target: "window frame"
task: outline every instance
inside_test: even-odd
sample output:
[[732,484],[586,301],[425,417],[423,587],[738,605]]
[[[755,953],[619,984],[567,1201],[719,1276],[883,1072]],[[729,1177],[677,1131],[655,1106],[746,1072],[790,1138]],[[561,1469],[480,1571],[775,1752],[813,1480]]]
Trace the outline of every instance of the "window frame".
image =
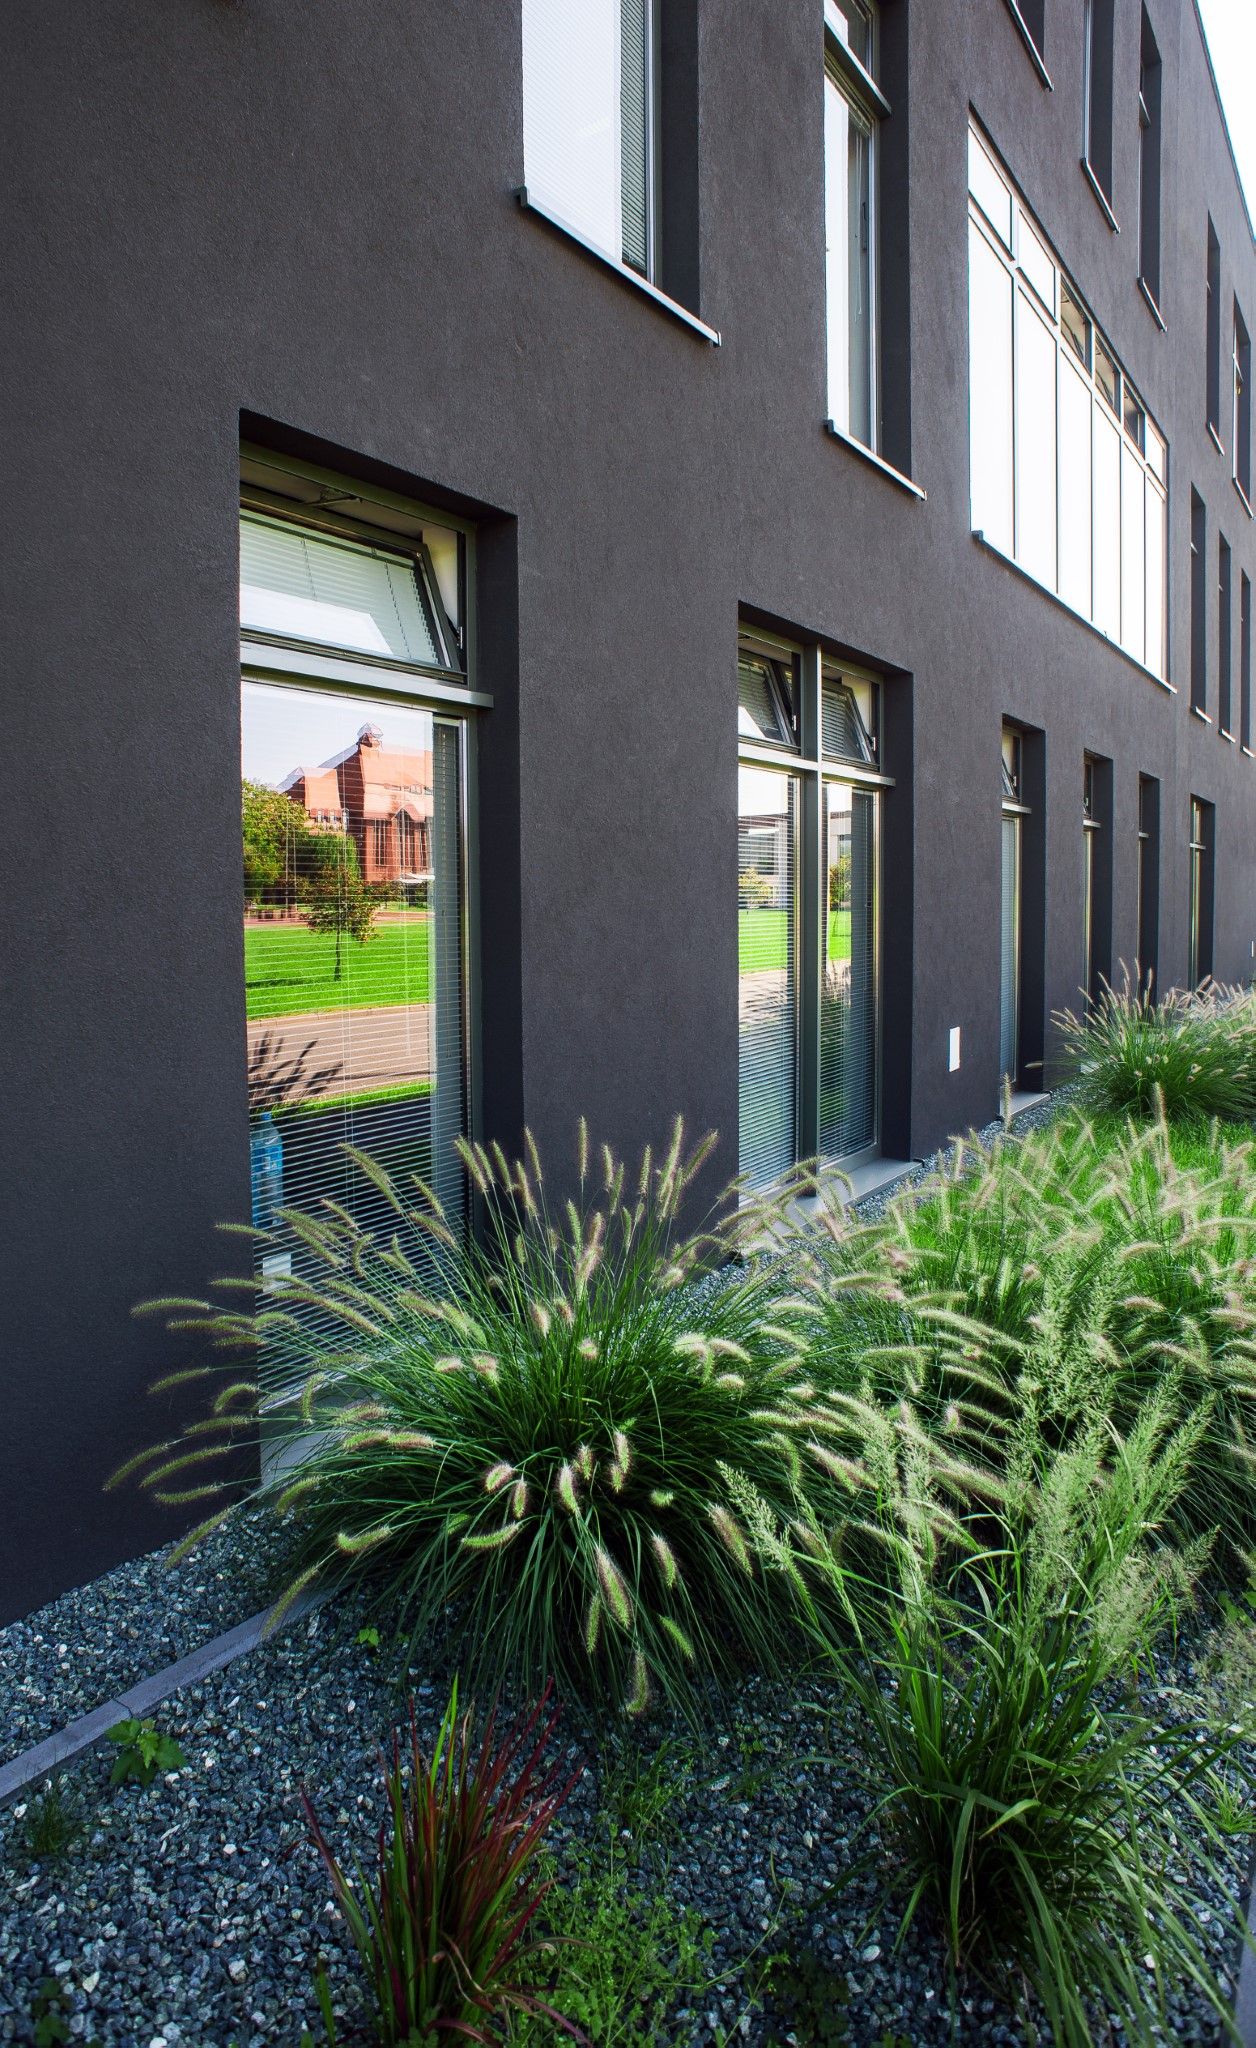
[[1232,479],[1249,517],[1252,517],[1251,485],[1252,425],[1251,346],[1249,333],[1236,296],[1233,305],[1231,365],[1232,377]]
[[[835,435],[883,462],[880,293],[881,159],[880,125],[892,110],[878,82],[880,19],[874,0],[852,0],[867,23],[870,64],[865,66],[836,28],[836,7],[827,0],[823,10],[824,88],[831,86],[843,97],[849,110],[866,130],[868,153],[868,395],[869,438],[866,442],[850,421],[850,313],[847,305],[845,422],[834,415],[830,341],[833,317],[827,285],[831,172],[826,145],[824,163],[826,286],[825,291],[825,423]],[[842,181],[849,220],[849,167],[847,162]]]

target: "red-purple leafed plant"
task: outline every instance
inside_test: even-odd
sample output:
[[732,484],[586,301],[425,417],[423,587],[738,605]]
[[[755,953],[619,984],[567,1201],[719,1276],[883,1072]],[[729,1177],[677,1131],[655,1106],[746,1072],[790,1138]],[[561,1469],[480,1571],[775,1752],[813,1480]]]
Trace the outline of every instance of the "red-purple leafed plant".
[[[560,1714],[549,1706],[551,1686],[497,1746],[496,1709],[490,1714],[477,1748],[472,1742],[470,1713],[459,1716],[456,1683],[429,1762],[423,1757],[412,1700],[406,1772],[401,1734],[394,1735],[391,1761],[382,1757],[388,1816],[379,1829],[374,1887],[358,1862],[354,1878],[346,1875],[329,1847],[307,1793],[302,1795],[310,1828],[371,1987],[380,2048],[418,2048],[443,2032],[488,2045],[501,2037],[489,2028],[511,2008],[545,2015],[576,2041],[586,2037],[525,1987],[523,1966],[542,1945],[528,1930],[549,1885],[528,1874],[541,1840],[578,1776],[542,1761]],[[320,1985],[325,2021],[331,2004]]]

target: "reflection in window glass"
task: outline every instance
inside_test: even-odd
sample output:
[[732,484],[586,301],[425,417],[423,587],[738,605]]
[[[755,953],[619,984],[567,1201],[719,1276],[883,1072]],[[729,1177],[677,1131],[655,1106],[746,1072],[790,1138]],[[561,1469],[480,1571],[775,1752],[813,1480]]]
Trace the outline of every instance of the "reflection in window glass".
[[1145,487],[1145,572],[1146,580],[1144,661],[1160,676],[1167,674],[1165,581],[1166,577],[1166,510],[1163,496],[1148,478]]
[[393,1174],[419,1173],[437,1190],[453,1218],[461,1215],[462,1177],[452,1148],[464,1122],[460,727],[414,705],[245,681],[242,710],[242,796],[246,1010],[254,1225],[276,1233],[263,1255],[262,1272],[300,1273],[309,1254],[276,1217],[283,1206],[316,1207],[329,1197],[342,1202],[365,1228],[392,1229],[383,1199],[352,1169],[341,1148],[349,1143],[372,1154]]
[[876,1136],[875,945],[875,794],[846,784],[831,783],[824,786],[827,894],[820,1041],[820,1146],[826,1156],[842,1157],[867,1147]]
[[826,286],[829,414],[834,424],[869,446],[874,446],[872,179],[873,125],[865,113],[854,105],[833,74],[825,75]]
[[1090,323],[1066,280],[1061,279],[1060,315],[1062,332],[1082,364],[1089,369],[1091,330]]
[[1121,439],[1115,423],[1098,407],[1093,412],[1093,621],[1113,639],[1119,639],[1121,596]]
[[1138,661],[1144,660],[1145,624],[1145,589],[1144,472],[1127,443],[1122,450],[1121,562],[1121,645]]
[[1016,338],[1016,558],[1034,576],[1054,588],[1056,579],[1056,346],[1054,336],[1022,292],[1019,299]]
[[1102,340],[1095,337],[1095,376],[1097,387],[1111,410],[1119,416],[1120,406],[1120,373],[1111,355]]
[[739,1171],[755,1186],[767,1184],[795,1163],[798,999],[797,777],[744,764],[739,769],[738,894],[739,988]]
[[1009,553],[1013,542],[1012,388],[1012,279],[978,227],[970,223],[970,422],[971,512],[973,527]]

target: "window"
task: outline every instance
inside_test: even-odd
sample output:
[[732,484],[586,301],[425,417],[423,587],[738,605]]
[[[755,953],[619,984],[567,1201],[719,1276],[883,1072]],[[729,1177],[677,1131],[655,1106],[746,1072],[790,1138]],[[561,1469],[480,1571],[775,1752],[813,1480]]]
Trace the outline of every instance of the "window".
[[1211,976],[1212,968],[1215,811],[1212,804],[1192,796],[1190,803],[1188,973],[1189,986],[1196,989]]
[[1138,106],[1139,138],[1139,275],[1154,303],[1158,304],[1160,293],[1161,88],[1162,65],[1145,7],[1142,13]]
[[1191,708],[1201,716],[1207,717],[1207,659],[1206,588],[1206,517],[1204,503],[1198,491],[1191,489]]
[[878,20],[869,0],[828,0],[825,9],[825,259],[827,342],[827,399],[832,426],[874,449],[878,446],[877,318],[878,123],[887,106],[876,84]]
[[1240,690],[1240,743],[1247,752],[1252,751],[1251,598],[1251,581],[1245,572],[1240,575],[1240,653],[1239,668]]
[[1110,818],[1112,767],[1111,761],[1087,754],[1083,760],[1083,941],[1081,990],[1085,1004],[1096,1003],[1111,973],[1111,852],[1108,824]]
[[1224,537],[1220,537],[1218,553],[1218,720],[1220,733],[1228,738],[1233,737],[1232,714],[1232,569],[1231,550]]
[[1002,737],[1000,988],[999,1062],[1001,1078],[1014,1083],[1019,1075],[1020,1001],[1022,933],[1023,820],[1027,812],[1022,800],[1022,741],[1014,728],[1004,725]]
[[1210,217],[1207,224],[1206,278],[1206,414],[1207,424],[1217,445],[1221,447],[1221,318],[1220,245]]
[[1167,446],[1157,427],[975,124],[969,134],[970,360],[970,490],[972,528],[1161,679],[1167,674]]
[[1236,301],[1234,306],[1232,368],[1233,403],[1232,408],[1233,460],[1233,477],[1246,503],[1251,510],[1251,355],[1249,334]]
[[1112,191],[1113,0],[1085,0],[1083,64],[1083,160],[1110,206]]
[[1158,963],[1160,788],[1158,778],[1139,775],[1137,893],[1137,981],[1141,991],[1150,992],[1154,989]]
[[462,1175],[452,1146],[467,1122],[465,787],[470,738],[461,633],[444,602],[459,606],[468,536],[422,521],[422,534],[365,541],[351,523],[295,505],[288,520],[271,513],[272,494],[247,488],[241,520],[242,786],[244,941],[253,1223],[271,1234],[259,1251],[262,1277],[303,1276],[312,1255],[277,1212],[336,1199],[367,1229],[392,1227],[385,1199],[350,1164],[343,1147],[359,1146],[394,1173],[423,1175],[455,1220],[463,1213]]
[[880,791],[886,781],[878,767],[879,687],[874,679],[829,661],[817,648],[793,648],[747,633],[739,648],[739,824],[738,861],[740,1170],[754,1187],[768,1184],[804,1156],[849,1159],[873,1149],[878,1138]]
[[658,247],[655,0],[523,0],[523,80],[525,171],[529,195],[597,248],[651,280],[658,274]]

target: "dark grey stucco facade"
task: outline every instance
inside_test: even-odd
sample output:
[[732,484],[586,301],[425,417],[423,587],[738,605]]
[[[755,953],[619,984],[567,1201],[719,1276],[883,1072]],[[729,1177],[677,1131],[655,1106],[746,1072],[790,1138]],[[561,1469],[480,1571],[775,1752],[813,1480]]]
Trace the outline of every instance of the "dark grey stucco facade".
[[[665,286],[721,335],[717,348],[516,202],[524,178],[519,15],[515,0],[373,0],[369,8],[293,0],[10,0],[3,19],[6,328],[4,413],[7,925],[2,1619],[165,1538],[172,1528],[104,1478],[169,1421],[144,1389],[172,1359],[169,1338],[131,1313],[141,1299],[200,1287],[228,1260],[213,1226],[249,1213],[239,861],[238,459],[242,437],[474,519],[477,528],[478,756],[480,1127],[511,1144],[526,1120],[543,1148],[566,1154],[577,1114],[622,1149],[659,1137],[673,1111],[720,1132],[723,1173],[735,1170],[738,1120],[736,651],[741,620],[820,642],[884,674],[883,1147],[913,1157],[994,1112],[999,1078],[999,726],[1023,725],[1039,826],[1025,868],[1043,915],[1023,984],[1023,1055],[1041,1055],[1049,1013],[1077,996],[1082,752],[1111,760],[1111,962],[1135,956],[1138,775],[1160,779],[1160,982],[1186,979],[1190,798],[1216,804],[1214,973],[1247,979],[1256,938],[1256,762],[1190,712],[1190,491],[1233,547],[1235,692],[1240,574],[1256,579],[1254,526],[1205,427],[1205,231],[1210,216],[1222,247],[1222,302],[1256,321],[1256,255],[1191,0],[1146,0],[1163,64],[1161,328],[1139,289],[1135,225],[1140,0],[1115,0],[1114,234],[1081,169],[1081,7],[1046,0],[1044,86],[1005,0],[884,0],[886,122],[881,251],[885,454],[928,494],[922,501],[826,432],[820,6],[665,0]],[[966,138],[974,110],[1169,440],[1169,691],[972,536],[969,510]],[[1217,605],[1209,596],[1209,676],[1217,674]]]

